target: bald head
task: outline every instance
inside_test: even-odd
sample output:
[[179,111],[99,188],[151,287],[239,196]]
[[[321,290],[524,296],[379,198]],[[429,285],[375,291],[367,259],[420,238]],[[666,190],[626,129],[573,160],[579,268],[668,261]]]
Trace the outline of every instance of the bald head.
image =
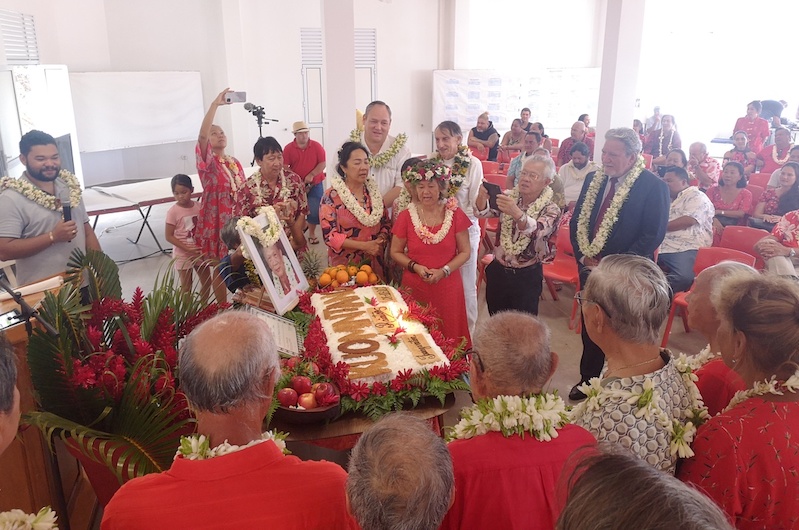
[[475,333],[473,342],[476,356],[473,360],[479,384],[473,386],[474,398],[540,393],[556,368],[557,362],[556,358],[550,350],[550,332],[547,326],[529,314],[515,311],[499,312],[486,320]]
[[580,121],[576,121],[572,126],[571,131],[571,138],[577,141],[582,141],[584,138],[586,130],[586,126],[584,122]]
[[198,326],[186,339],[179,354],[180,385],[192,407],[196,410],[223,413],[238,405],[271,397],[272,388],[264,388],[264,381],[272,377],[272,385],[279,370],[279,359],[271,331],[266,323],[254,315],[241,311],[229,311],[216,316]]
[[760,275],[757,270],[745,264],[729,261],[724,261],[702,271],[697,277],[688,297],[688,320],[689,326],[695,329],[710,340],[714,338],[720,324],[716,310],[711,301],[711,295],[722,279],[737,272],[754,276]]

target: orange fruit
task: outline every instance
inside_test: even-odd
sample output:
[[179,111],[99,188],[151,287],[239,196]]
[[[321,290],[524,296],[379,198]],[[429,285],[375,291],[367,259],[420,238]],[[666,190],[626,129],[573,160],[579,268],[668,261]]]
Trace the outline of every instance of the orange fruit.
[[320,286],[325,287],[329,285],[330,285],[333,280],[331,276],[331,275],[326,272],[319,277],[319,278],[318,282]]
[[331,286],[335,289],[339,287],[340,285],[338,281],[337,280],[333,280],[331,283]]
[[369,280],[369,276],[367,272],[363,271],[358,271],[356,275],[355,276],[356,283],[359,285],[365,285]]
[[356,266],[352,265],[347,268],[347,271],[350,277],[357,275],[358,269]]
[[360,271],[364,271],[365,272],[368,274],[373,272],[373,271],[369,264],[365,264],[360,267]]
[[336,272],[335,278],[339,284],[343,284],[348,282],[350,278],[350,276],[346,270],[340,270]]
[[372,272],[368,274],[368,282],[371,284],[375,284],[379,283],[379,279],[377,275]]

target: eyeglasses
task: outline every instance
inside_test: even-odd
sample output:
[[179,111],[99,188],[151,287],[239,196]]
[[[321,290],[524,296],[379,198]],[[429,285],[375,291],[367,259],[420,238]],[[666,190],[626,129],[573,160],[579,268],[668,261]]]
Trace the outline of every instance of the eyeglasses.
[[520,177],[525,177],[529,178],[533,180],[538,180],[544,177],[542,177],[542,176],[532,172],[524,170],[521,170],[519,174]]
[[596,305],[605,312],[608,317],[612,317],[610,313],[601,303],[597,301],[592,299],[588,299],[583,297],[583,291],[582,290],[575,292],[574,298],[578,303],[582,311],[583,303],[592,303]]
[[473,349],[470,349],[465,352],[465,356],[468,361],[471,364],[476,362],[480,372],[484,372],[484,366],[482,361],[477,351]]

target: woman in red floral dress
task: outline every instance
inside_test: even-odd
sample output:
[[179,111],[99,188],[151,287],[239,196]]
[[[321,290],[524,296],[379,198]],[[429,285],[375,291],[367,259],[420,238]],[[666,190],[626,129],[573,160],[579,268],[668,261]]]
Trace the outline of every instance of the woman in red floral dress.
[[683,463],[677,478],[694,484],[724,509],[737,529],[778,529],[799,528],[799,386],[799,286],[786,278],[732,274],[722,279],[712,299],[721,324],[717,335],[723,361],[743,379],[748,390],[737,394],[725,409],[699,428],[692,448],[695,455]]
[[[227,255],[227,248],[221,240],[220,231],[230,217],[241,215],[247,211],[250,201],[247,195],[245,184],[246,179],[242,166],[236,158],[225,154],[227,139],[221,127],[212,123],[218,106],[230,104],[225,101],[225,94],[231,89],[225,88],[212,102],[205,116],[200,129],[198,141],[195,151],[197,168],[203,191],[198,222],[196,228],[196,238],[203,254],[214,265]],[[225,303],[227,294],[225,285],[218,274],[214,274],[214,293],[219,303]]]

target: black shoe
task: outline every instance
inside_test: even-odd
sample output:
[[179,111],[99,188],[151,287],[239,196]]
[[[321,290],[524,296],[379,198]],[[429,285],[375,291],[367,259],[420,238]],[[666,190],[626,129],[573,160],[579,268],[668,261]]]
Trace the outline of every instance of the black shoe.
[[579,388],[583,383],[582,381],[571,388],[568,396],[571,401],[582,401],[587,397]]

